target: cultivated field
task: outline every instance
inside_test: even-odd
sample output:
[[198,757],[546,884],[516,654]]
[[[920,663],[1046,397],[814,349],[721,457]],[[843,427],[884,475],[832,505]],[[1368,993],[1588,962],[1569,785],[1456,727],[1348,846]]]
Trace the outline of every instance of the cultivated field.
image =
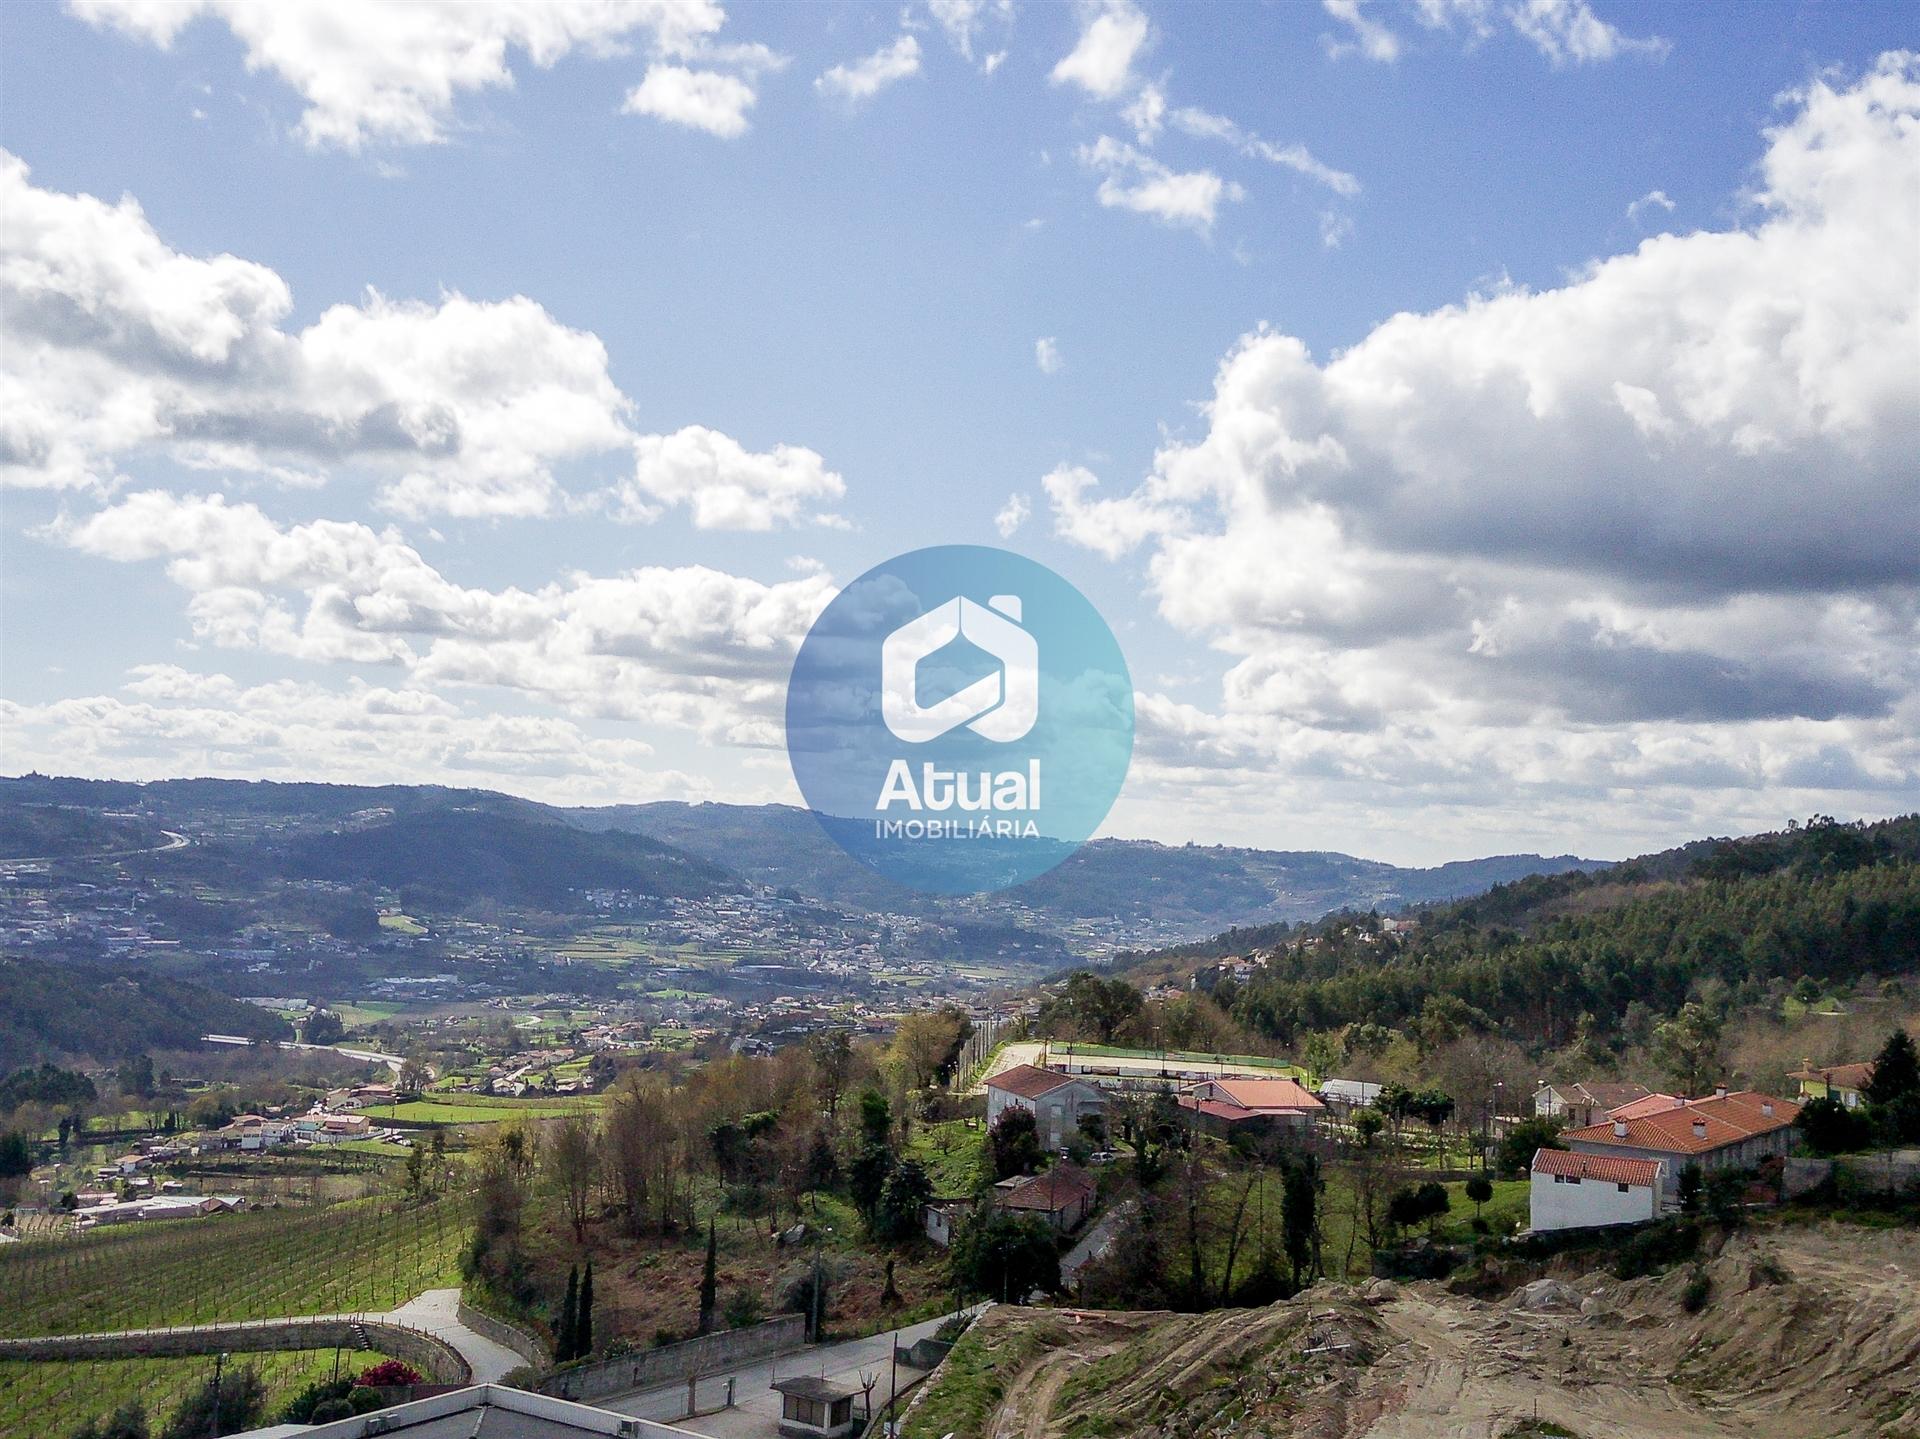
[[[137,1399],[143,1403],[155,1433],[186,1394],[213,1376],[213,1357],[76,1362],[0,1361],[0,1439],[60,1439],[91,1419],[103,1418],[123,1403]],[[376,1352],[332,1349],[234,1355],[227,1360],[225,1375],[251,1368],[266,1386],[266,1418],[271,1419],[293,1396],[310,1383],[355,1375],[385,1358]]]
[[64,1334],[285,1316],[387,1310],[429,1288],[458,1284],[458,1257],[469,1231],[470,1203],[463,1195],[410,1207],[389,1198],[348,1202],[320,1209],[269,1209],[191,1220],[155,1221],[0,1247],[0,1337]]

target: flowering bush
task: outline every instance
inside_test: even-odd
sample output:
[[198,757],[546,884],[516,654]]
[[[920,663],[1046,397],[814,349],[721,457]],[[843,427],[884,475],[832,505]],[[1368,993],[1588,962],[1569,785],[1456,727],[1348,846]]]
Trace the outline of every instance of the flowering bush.
[[358,1386],[374,1388],[416,1385],[425,1382],[423,1376],[410,1366],[395,1360],[387,1360],[362,1372],[355,1381]]

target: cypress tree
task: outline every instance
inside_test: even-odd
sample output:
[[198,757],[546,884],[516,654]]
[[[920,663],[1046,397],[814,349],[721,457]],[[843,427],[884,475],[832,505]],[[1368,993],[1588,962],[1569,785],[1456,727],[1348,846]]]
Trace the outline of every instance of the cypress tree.
[[593,1349],[593,1261],[589,1258],[580,1288],[574,1338],[575,1348],[575,1357],[584,1358],[591,1354]]
[[717,1251],[714,1224],[710,1218],[708,1242],[699,1298],[698,1334],[705,1335],[713,1331],[717,1294]]
[[579,1274],[576,1266],[570,1269],[567,1287],[556,1327],[555,1338],[555,1362],[565,1363],[575,1357],[574,1346]]

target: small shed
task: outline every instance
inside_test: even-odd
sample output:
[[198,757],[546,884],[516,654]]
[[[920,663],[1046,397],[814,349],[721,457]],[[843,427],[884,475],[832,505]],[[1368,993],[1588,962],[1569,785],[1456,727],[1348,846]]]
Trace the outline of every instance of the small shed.
[[778,1432],[793,1439],[838,1439],[855,1434],[864,1424],[866,1417],[853,1414],[853,1399],[859,1388],[841,1382],[810,1376],[777,1379],[772,1387],[783,1396]]

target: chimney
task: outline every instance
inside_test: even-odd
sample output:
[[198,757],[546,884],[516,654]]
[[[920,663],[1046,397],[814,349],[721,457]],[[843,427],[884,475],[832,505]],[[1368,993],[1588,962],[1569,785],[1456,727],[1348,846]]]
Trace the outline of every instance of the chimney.
[[1770,1117],[1774,1116],[1775,1106],[1771,1100],[1764,1100],[1761,1106],[1763,1116]]
[[1704,1139],[1707,1134],[1707,1125],[1704,1119],[1695,1119],[1691,1125],[1693,1136],[1698,1139]]
[[1727,1087],[1723,1084],[1715,1086],[1714,1099],[1723,1099],[1727,1097],[1728,1091]]
[[1684,1108],[1688,1101],[1683,1097],[1677,1095],[1673,1097],[1673,1103],[1675,1108]]
[[1622,1120],[1615,1120],[1613,1124],[1613,1133],[1616,1138],[1621,1139],[1625,1139],[1628,1135],[1628,1125],[1626,1121]]

